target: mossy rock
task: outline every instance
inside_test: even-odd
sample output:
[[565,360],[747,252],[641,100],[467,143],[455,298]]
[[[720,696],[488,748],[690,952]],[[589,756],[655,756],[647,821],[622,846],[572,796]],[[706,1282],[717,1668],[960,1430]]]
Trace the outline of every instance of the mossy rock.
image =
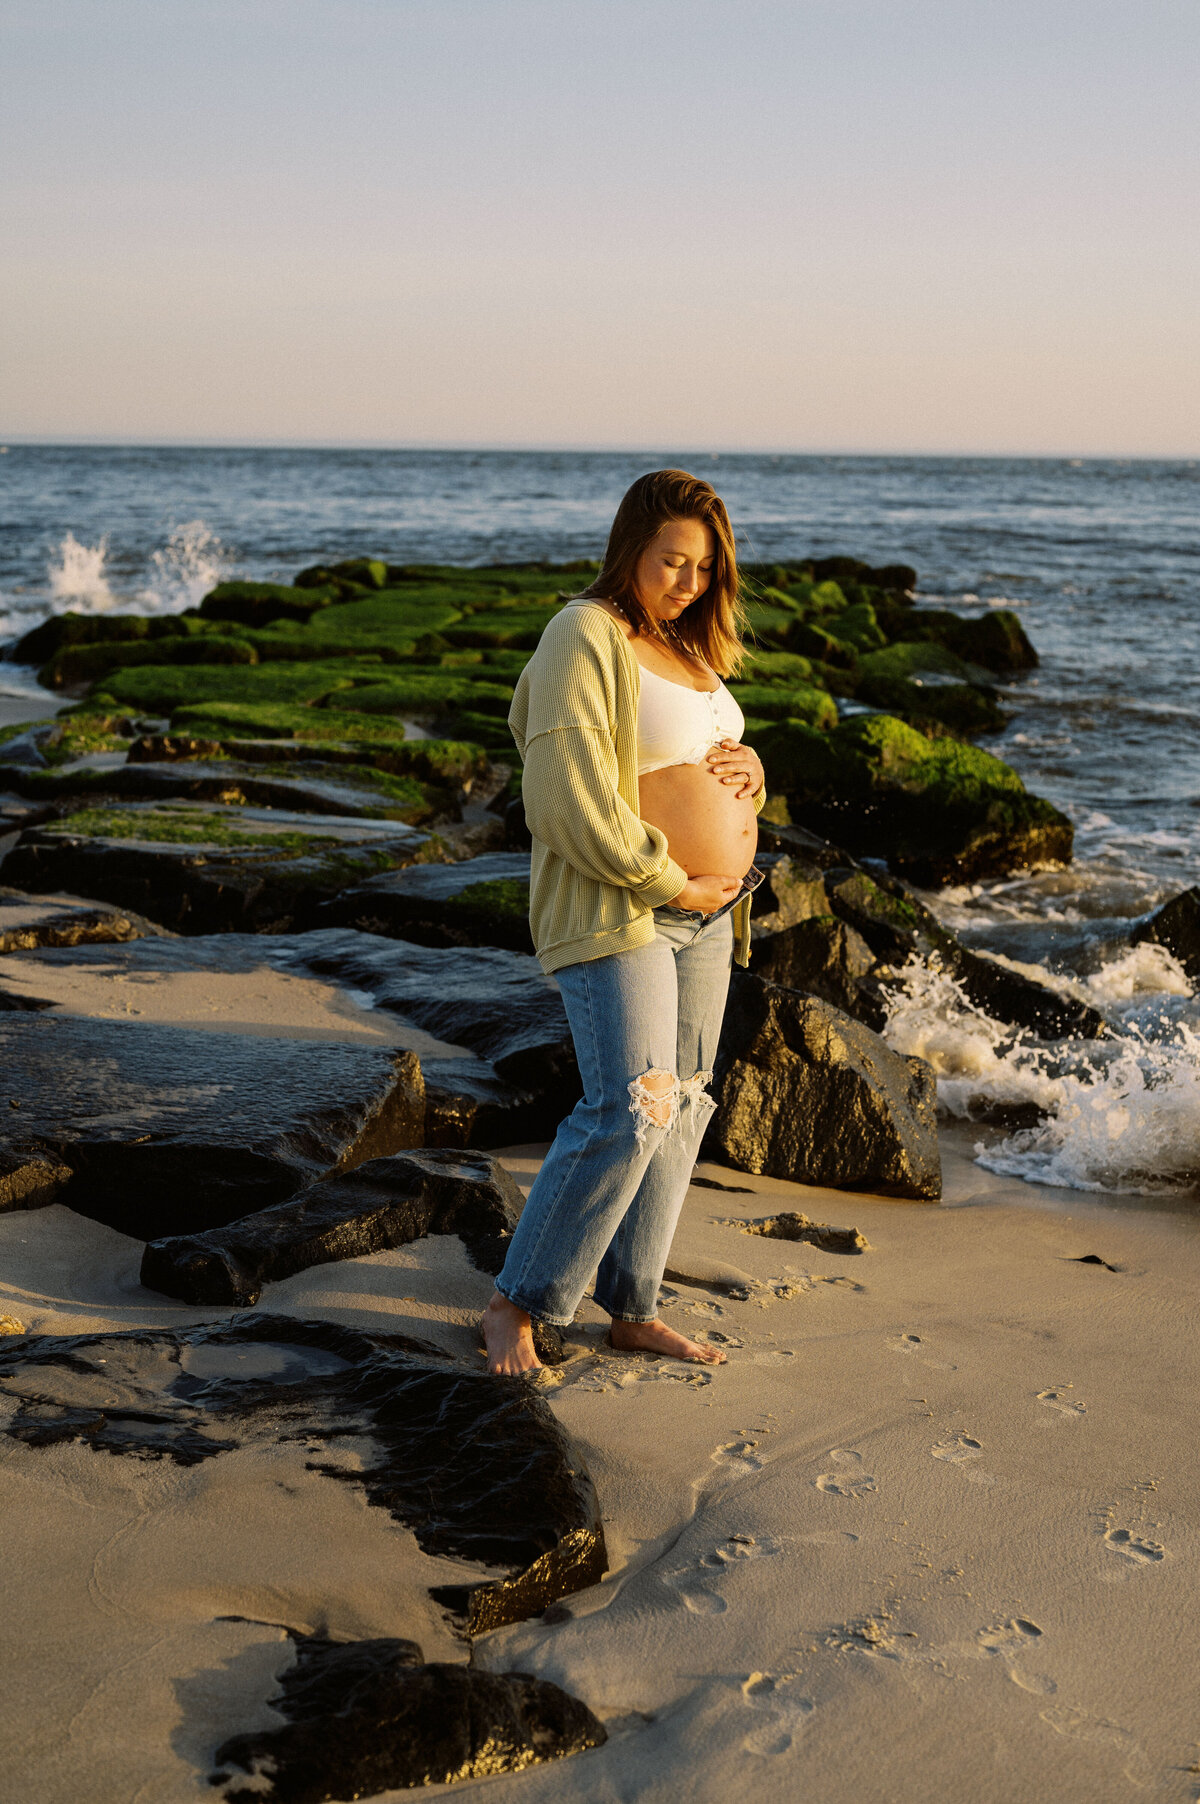
[[513,691],[510,685],[485,681],[472,681],[460,673],[411,667],[392,670],[381,680],[359,682],[351,689],[338,692],[336,705],[339,709],[372,714],[389,714],[427,718],[453,714],[468,709],[476,713],[506,716],[512,703]]
[[445,854],[437,837],[386,822],[294,816],[280,810],[207,809],[181,804],[131,804],[125,807],[80,809],[49,827],[26,831],[6,863],[6,879],[35,894],[64,891],[86,895],[130,909],[183,933],[304,931],[319,924],[323,909],[343,890],[381,873]]
[[755,745],[765,764],[769,788],[785,793],[792,819],[857,854],[883,856],[894,870],[921,885],[932,887],[1004,875],[1018,868],[1067,862],[1072,852],[1070,821],[1048,802],[1028,794],[1015,771],[979,748],[947,738],[930,739],[889,715],[854,717],[826,734],[798,721],[783,722],[759,735]]
[[798,720],[823,730],[831,729],[838,722],[836,704],[828,692],[805,684],[787,685],[734,682],[730,686],[730,691],[747,717],[757,721]]
[[947,610],[917,608],[908,612],[904,625],[905,639],[936,642],[959,656],[991,673],[1001,674],[1028,670],[1038,667],[1038,656],[1015,613],[1006,609],[992,609],[979,616],[964,617]]
[[830,630],[841,643],[850,645],[859,654],[869,653],[885,644],[885,639],[872,606],[869,602],[863,601],[845,607],[838,615]]
[[338,561],[328,566],[312,566],[298,573],[294,579],[295,586],[306,588],[335,587],[349,585],[367,590],[384,588],[387,583],[387,566],[385,560],[365,558]]
[[491,853],[450,866],[426,864],[377,877],[344,894],[329,910],[330,922],[427,946],[488,945],[529,953],[533,950],[528,920],[529,898],[529,856]]
[[736,680],[748,684],[811,685],[813,674],[811,660],[796,653],[764,650],[758,647],[747,650]]
[[854,645],[841,639],[825,626],[809,621],[797,620],[787,633],[787,644],[793,653],[801,655],[811,663],[819,663],[835,669],[856,672],[858,665],[858,652]]
[[980,666],[967,663],[958,655],[937,641],[898,641],[885,647],[868,652],[860,660],[861,675],[866,679],[909,680],[925,675],[931,675],[959,682],[987,682],[990,673]]
[[10,655],[15,662],[43,664],[53,658],[56,653],[70,646],[123,643],[184,637],[194,632],[212,630],[209,624],[187,615],[150,616],[133,614],[87,615],[72,611],[46,620],[23,636]]
[[[197,734],[219,748],[220,755],[262,762],[329,764],[331,781],[343,765],[359,765],[371,771],[411,777],[447,788],[461,788],[485,775],[488,762],[484,748],[475,743],[439,738],[405,739],[403,722],[328,711],[328,726],[307,724],[325,719],[327,711],[231,709],[215,706],[178,710],[172,721],[172,734]],[[252,739],[245,734],[262,730],[262,714],[267,714],[266,736]],[[296,723],[290,732],[285,718],[290,713]]]
[[532,651],[536,646],[545,627],[559,610],[557,605],[541,604],[500,608],[494,607],[471,613],[456,624],[438,628],[439,633],[453,646],[471,648],[524,649]]
[[927,736],[946,734],[964,739],[1003,730],[1009,719],[993,689],[973,684],[959,683],[923,683],[902,679],[873,678],[860,681],[855,694],[861,701],[896,715]]
[[797,616],[792,608],[757,600],[750,600],[744,607],[748,634],[753,641],[764,641],[776,647],[783,647],[787,641],[790,629],[797,623]]
[[80,644],[61,648],[38,673],[38,681],[52,690],[81,687],[107,677],[110,672],[143,664],[191,666],[200,665],[252,665],[258,663],[258,652],[244,638],[211,634],[192,636],[127,642]]
[[305,661],[222,667],[208,664],[189,668],[154,665],[122,669],[109,673],[90,698],[97,708],[112,708],[121,703],[143,713],[169,716],[182,706],[213,702],[314,704],[335,693],[349,692],[357,682],[368,682],[379,677],[385,666],[376,658],[316,664]]
[[304,622],[331,605],[335,597],[331,589],[303,588],[281,584],[238,580],[220,583],[202,599],[199,609],[201,617],[208,620],[232,622],[251,627],[262,627],[279,618]]

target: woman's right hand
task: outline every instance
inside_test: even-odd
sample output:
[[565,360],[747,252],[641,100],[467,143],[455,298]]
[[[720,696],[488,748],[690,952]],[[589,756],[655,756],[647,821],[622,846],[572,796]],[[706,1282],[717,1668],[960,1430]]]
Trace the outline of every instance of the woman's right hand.
[[671,906],[683,910],[698,911],[707,915],[715,912],[735,897],[741,888],[741,879],[714,875],[702,875],[688,879],[681,891],[672,899]]

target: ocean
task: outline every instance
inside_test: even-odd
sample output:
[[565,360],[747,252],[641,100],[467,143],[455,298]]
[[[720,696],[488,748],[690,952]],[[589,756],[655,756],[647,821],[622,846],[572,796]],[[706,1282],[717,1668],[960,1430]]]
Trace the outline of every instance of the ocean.
[[971,943],[1087,996],[1108,1014],[1112,1041],[1045,1049],[977,1016],[943,973],[916,970],[888,1028],[893,1044],[933,1059],[946,1108],[972,1118],[989,1102],[1038,1101],[1048,1114],[1041,1126],[1005,1137],[981,1129],[981,1162],[1040,1181],[1115,1193],[1189,1192],[1200,1178],[1200,1008],[1181,969],[1157,948],[1128,949],[1128,921],[1200,879],[1200,461],[731,455],[672,449],[640,453],[58,447],[10,445],[0,456],[0,700],[36,690],[31,671],[4,660],[5,646],[47,614],[69,608],[169,611],[192,605],[221,577],[281,578],[316,561],[365,553],[400,562],[486,563],[599,556],[616,502],[633,477],[649,468],[680,464],[711,480],[725,498],[747,560],[841,553],[917,567],[921,603],[972,612],[999,605],[1017,610],[1041,657],[1041,668],[1002,688],[1011,723],[984,743],[1076,823],[1075,865],[930,896],[938,913]]

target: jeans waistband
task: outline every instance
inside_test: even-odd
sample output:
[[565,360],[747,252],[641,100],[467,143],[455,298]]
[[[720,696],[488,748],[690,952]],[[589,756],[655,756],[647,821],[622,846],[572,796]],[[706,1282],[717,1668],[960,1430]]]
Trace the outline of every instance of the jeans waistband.
[[765,873],[753,865],[741,881],[738,893],[718,909],[709,914],[696,910],[679,909],[671,905],[662,905],[653,911],[656,917],[665,916],[677,919],[693,920],[705,924],[712,922],[739,905],[745,897],[753,893],[765,879]]

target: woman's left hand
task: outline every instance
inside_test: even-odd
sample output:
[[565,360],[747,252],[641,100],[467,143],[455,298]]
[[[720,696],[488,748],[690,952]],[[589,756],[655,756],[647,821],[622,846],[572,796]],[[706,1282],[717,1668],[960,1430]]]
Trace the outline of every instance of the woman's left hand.
[[756,794],[765,781],[762,763],[750,747],[731,740],[723,740],[706,754],[708,769],[724,784],[738,784],[737,799]]

